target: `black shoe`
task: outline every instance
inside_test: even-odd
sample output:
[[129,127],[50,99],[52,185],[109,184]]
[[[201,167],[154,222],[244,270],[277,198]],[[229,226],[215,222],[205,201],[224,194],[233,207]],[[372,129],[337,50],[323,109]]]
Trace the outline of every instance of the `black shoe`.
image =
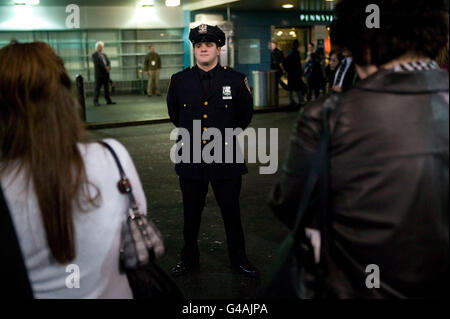
[[245,275],[245,276],[255,278],[259,276],[259,271],[253,266],[249,263],[244,263],[246,264],[236,265],[232,265],[231,268],[234,273]]
[[117,102],[110,101],[106,103],[109,105],[117,104],[115,103]]
[[181,276],[186,274],[187,273],[197,269],[199,266],[198,264],[194,265],[188,265],[185,263],[181,261],[180,260],[173,268],[172,266],[171,272],[173,276]]
[[98,102],[94,102],[94,106],[100,106],[100,104]]

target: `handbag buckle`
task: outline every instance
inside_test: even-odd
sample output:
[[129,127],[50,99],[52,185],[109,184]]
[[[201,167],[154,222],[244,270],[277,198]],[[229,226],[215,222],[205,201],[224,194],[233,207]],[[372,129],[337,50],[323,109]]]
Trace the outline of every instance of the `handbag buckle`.
[[128,178],[121,178],[119,182],[118,183],[118,187],[120,192],[123,193],[131,193],[132,189],[131,184]]
[[137,217],[136,216],[134,212],[134,209],[133,208],[129,208],[129,215],[132,220],[133,220]]

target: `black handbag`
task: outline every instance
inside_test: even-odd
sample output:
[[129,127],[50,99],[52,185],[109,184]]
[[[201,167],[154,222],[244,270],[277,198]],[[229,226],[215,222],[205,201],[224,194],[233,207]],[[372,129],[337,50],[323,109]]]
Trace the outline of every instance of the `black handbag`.
[[[323,119],[323,128],[320,139],[317,157],[309,174],[306,185],[298,210],[294,226],[281,245],[278,251],[262,289],[261,297],[276,299],[303,299],[324,298],[330,295],[326,283],[327,271],[325,261],[324,250],[328,249],[328,224],[327,218],[329,201],[328,196],[328,185],[329,165],[328,156],[329,134],[328,118],[330,110],[339,103],[340,95],[334,93],[324,102]],[[321,245],[319,261],[316,260],[311,239],[305,230],[304,216],[313,192],[319,186],[320,213],[317,217],[321,240]]]
[[13,223],[1,187],[0,188],[0,237],[3,244],[0,250],[0,273],[4,275],[2,279],[2,288],[0,291],[0,297],[3,299],[33,299],[33,294],[26,267],[23,258],[20,246],[18,241]]
[[181,291],[169,276],[156,264],[155,259],[161,257],[164,253],[164,246],[161,234],[157,228],[149,218],[141,213],[134,198],[131,185],[115,152],[110,145],[104,142],[99,142],[110,151],[117,165],[121,178],[118,184],[119,192],[126,194],[129,198],[130,204],[126,221],[122,226],[121,234],[120,255],[120,271],[126,274],[135,299],[164,298],[168,298],[179,300],[183,298]]

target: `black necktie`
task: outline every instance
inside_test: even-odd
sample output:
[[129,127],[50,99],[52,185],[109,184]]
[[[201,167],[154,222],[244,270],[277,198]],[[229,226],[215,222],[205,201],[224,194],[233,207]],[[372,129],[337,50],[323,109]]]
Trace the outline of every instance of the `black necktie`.
[[347,60],[348,59],[344,58],[339,69],[336,79],[334,83],[334,85],[339,85],[340,82],[344,73],[346,66]]
[[205,91],[205,93],[208,93],[210,89],[211,76],[210,72],[203,72],[201,78],[201,82],[203,87]]

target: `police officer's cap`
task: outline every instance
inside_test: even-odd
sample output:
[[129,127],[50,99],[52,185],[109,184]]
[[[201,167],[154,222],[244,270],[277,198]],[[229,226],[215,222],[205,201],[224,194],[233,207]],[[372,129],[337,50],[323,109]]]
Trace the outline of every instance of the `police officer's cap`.
[[197,27],[190,30],[189,38],[193,45],[197,43],[204,42],[212,42],[216,43],[218,47],[222,47],[225,43],[225,35],[223,31],[218,27],[205,24],[202,24]]

